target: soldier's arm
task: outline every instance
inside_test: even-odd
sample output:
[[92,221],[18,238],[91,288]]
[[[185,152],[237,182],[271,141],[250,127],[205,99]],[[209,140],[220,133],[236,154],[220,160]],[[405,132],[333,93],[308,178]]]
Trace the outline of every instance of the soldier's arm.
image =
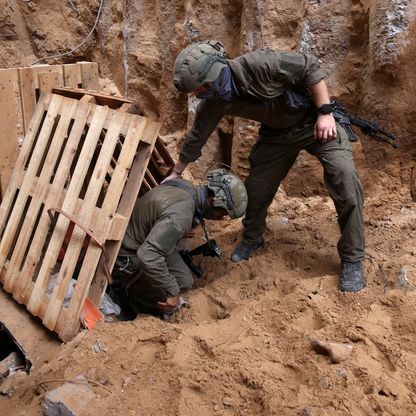
[[[324,104],[330,104],[330,99],[327,86],[324,77],[324,73],[320,65],[318,58],[312,55],[295,53],[284,52],[279,55],[279,69],[283,72],[287,74],[290,83],[296,84],[308,89],[317,108]],[[314,134],[315,140],[325,143],[334,139],[337,135],[335,120],[331,114],[319,114],[315,125]]]
[[318,58],[313,55],[305,54],[294,52],[277,52],[277,60],[276,71],[287,78],[287,81],[291,84],[297,84],[308,88],[324,79],[324,73],[319,62]]
[[220,121],[223,115],[223,111],[220,105],[208,100],[202,100],[197,107],[193,125],[191,129],[186,136],[180,153],[179,158],[174,167],[171,175],[164,180],[179,179],[182,173],[189,163],[193,162],[200,157],[202,148]]
[[[315,139],[323,143],[325,143],[336,138],[337,134],[335,120],[331,112],[330,114],[319,114],[315,125],[314,134]],[[325,80],[321,80],[316,84],[311,85],[309,89],[310,89],[315,105],[318,108],[324,104],[330,104],[330,99],[327,87]]]

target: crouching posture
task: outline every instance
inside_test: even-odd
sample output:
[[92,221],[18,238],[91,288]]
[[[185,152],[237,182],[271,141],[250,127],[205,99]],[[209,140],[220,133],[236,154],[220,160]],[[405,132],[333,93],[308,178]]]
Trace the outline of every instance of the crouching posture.
[[121,289],[122,298],[121,303],[135,314],[141,312],[159,315],[174,312],[179,306],[181,291],[193,287],[193,275],[177,250],[177,243],[195,226],[206,220],[221,220],[228,214],[232,218],[238,218],[244,215],[247,204],[247,195],[244,185],[240,179],[222,169],[217,169],[210,172],[207,177],[207,185],[194,185],[189,181],[179,179],[166,182],[147,192],[136,204],[128,225],[117,260],[113,275],[117,287]]

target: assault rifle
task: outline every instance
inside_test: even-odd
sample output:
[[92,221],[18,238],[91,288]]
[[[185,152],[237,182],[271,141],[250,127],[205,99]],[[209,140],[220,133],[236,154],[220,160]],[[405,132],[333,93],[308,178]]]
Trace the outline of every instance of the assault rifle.
[[196,266],[193,262],[193,256],[199,255],[201,254],[205,257],[209,256],[210,257],[217,257],[222,259],[222,255],[220,250],[215,240],[213,239],[208,239],[208,241],[201,245],[190,251],[186,250],[180,250],[179,253],[187,266],[189,267],[192,273],[196,275],[199,279],[204,273],[202,267]]
[[353,125],[359,127],[364,134],[376,140],[388,143],[395,148],[399,148],[399,144],[395,143],[396,137],[393,133],[381,129],[376,122],[371,122],[348,113],[344,106],[336,100],[330,102],[336,107],[333,113],[334,117],[342,126],[347,131],[350,141],[356,141],[358,140],[357,136],[350,126]]
[[[333,115],[336,120],[346,131],[350,141],[354,142],[358,140],[357,136],[353,130],[352,125],[359,127],[364,134],[376,140],[388,143],[395,148],[399,147],[399,143],[395,143],[396,137],[393,133],[381,129],[376,122],[368,121],[349,113],[341,103],[335,100],[331,100],[331,103],[335,108]],[[309,97],[291,90],[286,90],[283,96],[288,106],[293,109],[305,109],[316,108],[313,100]]]

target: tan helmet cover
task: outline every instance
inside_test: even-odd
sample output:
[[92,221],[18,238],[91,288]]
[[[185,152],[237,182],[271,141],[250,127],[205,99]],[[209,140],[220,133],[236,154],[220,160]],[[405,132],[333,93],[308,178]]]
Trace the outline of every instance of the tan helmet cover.
[[214,207],[221,207],[226,209],[231,218],[238,218],[244,216],[247,205],[248,198],[246,189],[241,179],[239,179],[236,175],[229,173],[224,169],[214,169],[208,173],[207,178],[208,182],[207,186],[214,194]]
[[221,43],[210,40],[209,41],[193,43],[189,45],[179,53],[175,61],[174,68],[173,81],[175,86],[179,91],[188,93],[193,91],[205,83],[215,81],[220,74],[221,70],[226,66],[226,57],[224,48]]

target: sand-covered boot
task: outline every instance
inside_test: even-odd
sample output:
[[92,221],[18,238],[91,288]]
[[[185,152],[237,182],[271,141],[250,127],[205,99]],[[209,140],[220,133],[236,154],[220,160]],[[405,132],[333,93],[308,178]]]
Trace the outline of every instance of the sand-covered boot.
[[342,261],[340,277],[340,290],[344,292],[356,292],[362,290],[366,285],[362,265],[362,261],[352,262]]
[[249,244],[240,243],[236,248],[234,251],[231,256],[231,261],[234,262],[239,262],[243,260],[247,260],[254,252],[255,251],[264,244],[264,241],[260,241],[260,242],[248,245]]

